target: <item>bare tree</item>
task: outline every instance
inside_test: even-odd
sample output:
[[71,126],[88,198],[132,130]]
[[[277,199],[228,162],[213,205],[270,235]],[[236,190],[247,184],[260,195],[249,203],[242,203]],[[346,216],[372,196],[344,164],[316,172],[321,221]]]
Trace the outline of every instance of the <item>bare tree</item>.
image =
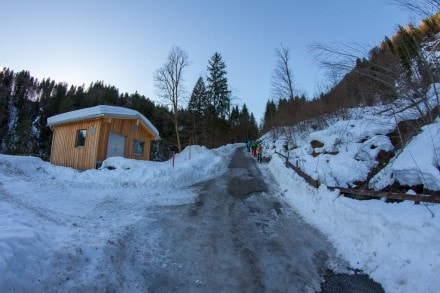
[[[368,55],[368,50],[362,45],[358,43],[347,44],[339,43],[331,44],[315,43],[309,46],[309,52],[314,53],[317,63],[326,70],[328,75],[332,79],[334,84],[338,84],[345,75],[353,70],[357,70],[356,63],[360,60],[365,59]],[[381,66],[376,63],[374,68],[384,70],[384,76],[378,76],[376,71],[372,72],[364,68],[360,71],[356,72],[362,75],[371,77],[371,78],[388,85],[393,85],[393,81],[386,78],[382,79],[384,77],[390,74],[394,75],[395,69]]]
[[183,91],[184,90],[181,84],[183,80],[182,75],[185,68],[189,66],[188,54],[178,46],[173,46],[164,65],[156,71],[154,75],[155,87],[160,98],[172,109],[178,150],[180,153],[181,149],[180,136],[179,132],[178,117],[179,106],[181,102]]
[[280,47],[275,49],[275,55],[277,59],[277,63],[272,78],[272,88],[275,101],[281,98],[283,99],[294,99],[294,90],[293,77],[292,70],[289,64],[290,59],[289,52],[289,48],[285,48],[282,44]]
[[414,12],[420,16],[424,17],[426,18],[431,16],[440,11],[440,0],[390,0],[390,2],[394,5],[399,6],[402,8],[411,12]]
[[[427,100],[427,92],[430,84],[434,83],[435,79],[426,80],[427,76],[432,76],[432,72],[431,64],[422,56],[420,47],[415,43],[413,48],[408,48],[409,44],[400,44],[403,53],[410,59],[408,51],[413,50],[417,53],[416,60],[412,61],[412,71],[410,75],[402,65],[398,57],[392,55],[391,51],[384,48],[377,47],[370,51],[369,58],[365,58],[366,54],[362,47],[357,45],[345,45],[341,44],[332,46],[321,44],[314,44],[311,48],[321,66],[327,70],[330,75],[337,75],[341,78],[353,73],[371,80],[375,82],[377,86],[376,91],[382,96],[386,96],[394,92],[407,101],[414,109],[418,111],[425,123],[429,123],[433,120],[429,113],[432,109]],[[431,74],[422,76],[420,74],[422,70]],[[364,79],[360,85],[365,88],[366,84]]]

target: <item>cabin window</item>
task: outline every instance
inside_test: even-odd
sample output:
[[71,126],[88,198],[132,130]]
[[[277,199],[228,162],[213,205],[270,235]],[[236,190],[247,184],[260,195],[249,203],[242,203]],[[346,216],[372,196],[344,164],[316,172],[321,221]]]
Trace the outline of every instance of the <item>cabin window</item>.
[[133,154],[136,155],[141,155],[141,157],[144,153],[144,146],[145,142],[143,141],[138,140],[134,140],[133,143]]
[[81,147],[85,146],[86,132],[87,132],[86,129],[79,129],[81,130],[77,130],[77,133],[75,147]]

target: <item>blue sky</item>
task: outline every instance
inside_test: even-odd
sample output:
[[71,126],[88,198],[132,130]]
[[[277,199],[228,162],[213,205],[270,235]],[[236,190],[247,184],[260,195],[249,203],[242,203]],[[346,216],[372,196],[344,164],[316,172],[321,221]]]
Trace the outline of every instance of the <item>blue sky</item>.
[[58,82],[66,82],[70,85],[88,85],[94,81],[101,80],[116,87],[122,92],[132,93],[136,91],[156,101],[153,74],[165,61],[172,46],[176,45],[187,51],[191,63],[184,75],[184,85],[189,96],[199,76],[206,76],[208,61],[215,51],[220,52],[227,66],[229,86],[233,93],[233,103],[241,106],[245,103],[259,121],[263,115],[267,100],[271,98],[271,78],[275,65],[274,49],[282,44],[290,49],[291,65],[298,94],[305,93],[309,98],[324,89],[327,83],[325,77],[314,61],[314,55],[307,52],[311,43],[358,42],[369,48],[379,44],[385,35],[390,36],[395,32],[397,25],[416,21],[406,12],[384,0],[346,0],[270,1],[256,0],[252,1],[230,0],[217,1],[201,0],[122,1],[82,0],[69,1],[61,0],[0,0],[2,31],[2,39],[0,47],[0,66],[9,68],[15,71],[28,70],[39,79],[50,77]]

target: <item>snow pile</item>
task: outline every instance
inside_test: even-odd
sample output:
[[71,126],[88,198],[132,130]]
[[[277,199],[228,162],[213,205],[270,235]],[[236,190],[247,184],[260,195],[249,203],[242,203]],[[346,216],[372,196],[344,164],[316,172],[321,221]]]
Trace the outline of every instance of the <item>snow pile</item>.
[[[368,178],[369,173],[378,166],[378,155],[383,154],[388,154],[395,151],[388,135],[394,131],[400,121],[417,118],[420,113],[413,109],[407,107],[407,102],[399,100],[393,105],[382,105],[364,108],[350,109],[347,114],[348,118],[344,119],[327,119],[326,123],[330,125],[326,129],[315,131],[309,129],[305,132],[299,133],[296,129],[284,130],[286,136],[274,140],[274,133],[268,133],[262,137],[266,156],[273,156],[275,151],[279,152],[289,157],[290,162],[300,168],[306,173],[326,186],[345,187],[356,187],[359,182],[365,182]],[[379,190],[393,184],[396,180],[403,185],[412,185],[423,184],[426,189],[435,190],[440,190],[439,175],[439,150],[440,146],[439,137],[439,119],[433,125],[422,128],[423,134],[408,146],[407,151],[403,152],[400,158],[391,158],[391,163],[377,174],[368,182],[370,188]],[[432,105],[436,102],[434,91],[434,85],[428,93],[429,100]],[[394,115],[394,107],[398,106],[404,110]],[[286,141],[290,141],[291,148],[286,151]]]
[[[352,267],[360,269],[367,273],[376,281],[382,284],[386,292],[431,292],[438,291],[440,283],[435,276],[440,272],[440,255],[437,247],[440,242],[440,223],[437,219],[440,215],[440,204],[416,205],[412,202],[390,204],[380,200],[359,201],[340,196],[338,191],[331,192],[325,186],[355,186],[357,181],[365,181],[369,172],[378,165],[377,157],[381,151],[386,152],[395,151],[387,134],[392,133],[399,121],[418,118],[418,113],[410,108],[395,115],[390,115],[396,110],[382,105],[369,108],[349,110],[345,119],[327,119],[327,129],[316,131],[308,129],[309,134],[300,133],[296,130],[285,131],[286,135],[275,140],[272,133],[266,134],[263,138],[266,156],[273,157],[265,169],[272,174],[278,184],[282,194],[305,219],[325,234],[333,243],[343,258],[347,259]],[[432,124],[423,127],[420,133],[402,150],[393,157],[388,165],[370,180],[370,188],[382,189],[397,181],[401,184],[410,185],[423,184],[427,189],[440,190],[440,118]],[[286,169],[283,159],[278,156],[275,151],[288,155],[291,162],[316,179],[323,183],[319,189],[312,188],[292,170]],[[294,148],[285,149],[286,140],[290,140]],[[404,101],[398,101],[400,110],[407,107]],[[432,88],[429,95],[431,102],[435,99]],[[288,172],[281,172],[282,168]]]
[[[440,241],[440,205],[432,204],[416,205],[412,202],[390,204],[380,200],[359,201],[340,196],[338,191],[331,192],[325,186],[356,186],[357,181],[365,181],[369,172],[378,165],[377,157],[380,152],[393,152],[394,148],[387,134],[392,133],[400,121],[419,118],[419,112],[407,107],[406,101],[398,100],[395,107],[379,106],[349,110],[345,119],[326,119],[329,126],[325,129],[316,131],[310,128],[298,134],[298,128],[284,130],[285,136],[274,139],[274,133],[268,133],[262,139],[265,146],[265,155],[272,158],[265,169],[272,174],[278,184],[282,194],[305,219],[325,234],[334,244],[340,254],[355,268],[361,269],[382,285],[386,292],[436,292],[440,286],[440,282],[435,276],[440,273],[440,256],[438,248]],[[402,150],[396,153],[388,165],[369,181],[369,187],[379,190],[392,184],[396,181],[404,185],[412,185],[423,184],[426,189],[440,190],[440,118],[432,124],[423,127],[420,133]],[[291,163],[299,167],[308,174],[322,183],[319,189],[312,188],[292,170],[285,168],[284,158],[280,158],[274,151],[287,155]],[[432,106],[435,102],[435,95],[432,87],[428,95]],[[286,149],[286,140],[293,146]],[[396,114],[395,109],[406,109]]]
[[175,157],[173,168],[172,159],[165,163],[159,162],[130,160],[120,157],[112,157],[105,160],[99,170],[89,170],[80,175],[84,181],[92,181],[96,179],[97,173],[106,184],[113,185],[130,186],[134,187],[139,186],[168,186],[174,188],[183,188],[211,178],[224,170],[213,166],[224,164],[221,160],[225,159],[220,155],[210,155],[211,152],[204,147],[198,146],[192,146],[185,149]]
[[[368,111],[363,118],[336,121],[327,128],[323,130],[317,131],[311,133],[303,139],[299,139],[295,141],[296,148],[289,150],[289,155],[290,161],[315,179],[328,186],[348,187],[356,185],[356,181],[365,181],[370,170],[377,166],[376,158],[380,151],[388,152],[394,149],[388,136],[386,135],[394,130],[395,122],[388,115],[376,116],[373,111]],[[286,154],[285,149],[280,148],[281,139],[274,143],[270,143],[268,138],[269,134],[264,137],[266,148],[266,155],[272,155],[274,150]],[[353,109],[352,114],[353,118],[359,116],[359,112]]]
[[38,284],[38,279],[34,274],[44,268],[47,270],[47,258],[54,246],[53,236],[44,222],[33,216],[26,213],[19,209],[12,208],[12,206],[4,202],[4,195],[0,195],[0,213],[1,217],[0,226],[0,269],[1,275],[0,284],[0,288],[6,288],[2,285],[7,283],[9,288],[14,288],[18,280],[27,280],[29,289]]
[[437,119],[436,123],[423,127],[422,132],[413,139],[392,164],[392,173],[394,174],[394,178],[401,184],[411,186],[420,184],[431,190],[440,190],[440,119]]
[[[354,185],[356,181],[364,181],[370,169],[377,165],[376,158],[380,151],[391,151],[393,147],[386,133],[391,131],[389,121],[377,121],[366,119],[361,120],[350,120],[337,122],[325,130],[315,132],[311,134],[308,139],[309,143],[301,149],[293,151],[293,155],[300,160],[302,154],[306,153],[309,156],[303,156],[303,164],[304,170],[316,179],[329,186],[335,186],[346,187]],[[324,146],[319,148],[313,148],[313,142],[318,142]]]
[[[176,156],[174,168],[171,161],[159,163],[118,158],[108,158],[100,170],[90,170],[82,172],[69,168],[54,166],[37,158],[32,157],[0,155],[0,291],[57,291],[57,285],[60,289],[75,288],[78,284],[69,284],[68,280],[73,278],[73,274],[84,274],[74,278],[86,284],[92,279],[98,280],[101,270],[111,270],[111,267],[103,268],[100,262],[107,246],[128,227],[140,221],[146,222],[146,211],[149,207],[176,205],[194,203],[198,189],[191,186],[199,182],[210,179],[226,171],[230,153],[237,146],[229,145],[213,151],[197,146],[191,147],[191,158],[189,148]],[[66,284],[54,284],[51,280],[56,280],[61,273],[66,280]],[[68,264],[64,259],[61,255],[67,255]],[[63,271],[63,266],[69,270]],[[108,280],[101,280],[105,284]]]
[[315,226],[329,238],[343,258],[349,261],[350,266],[362,270],[370,275],[374,280],[382,285],[386,292],[436,292],[440,286],[440,281],[436,277],[440,272],[440,255],[438,249],[440,241],[440,223],[437,219],[440,215],[440,205],[430,205],[430,210],[434,213],[435,217],[422,205],[415,205],[411,202],[405,202],[397,204],[389,204],[379,200],[359,201],[340,196],[337,191],[331,192],[324,187],[317,189],[311,187],[301,178],[284,166],[284,161],[275,155],[265,169],[275,177],[283,196],[287,198],[290,203],[304,218],[308,222]]

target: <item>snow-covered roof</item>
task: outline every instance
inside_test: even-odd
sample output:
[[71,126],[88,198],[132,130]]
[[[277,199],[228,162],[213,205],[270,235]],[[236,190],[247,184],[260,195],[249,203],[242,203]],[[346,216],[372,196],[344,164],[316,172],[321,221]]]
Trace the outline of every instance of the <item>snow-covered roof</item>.
[[121,107],[102,105],[98,105],[100,106],[91,107],[64,113],[52,116],[47,119],[47,124],[50,126],[72,122],[82,120],[107,116],[126,118],[138,118],[144,122],[150,129],[156,137],[159,137],[159,132],[149,120],[143,115],[137,111],[130,109]]

